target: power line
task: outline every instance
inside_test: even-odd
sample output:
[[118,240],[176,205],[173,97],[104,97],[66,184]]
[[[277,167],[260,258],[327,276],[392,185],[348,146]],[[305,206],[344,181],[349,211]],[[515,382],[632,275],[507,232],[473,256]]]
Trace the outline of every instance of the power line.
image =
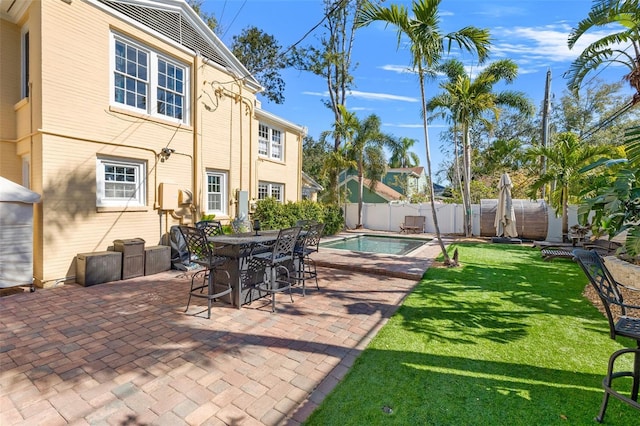
[[[322,19],[321,19],[307,31],[298,40],[276,55],[275,60],[282,59],[293,49],[302,42],[312,33],[326,21],[330,15],[332,15],[337,9],[343,5],[343,3],[350,1],[348,0],[336,0],[336,1],[329,11],[323,14]],[[255,70],[253,72],[249,72],[249,74],[243,75],[238,78],[242,79],[251,76],[260,72],[265,69]],[[235,21],[247,0],[244,0],[242,5],[236,14],[232,21],[232,23]],[[232,83],[236,81],[230,81],[227,83]],[[230,24],[228,28],[232,27]],[[223,82],[219,84],[226,84]]]
[[636,102],[636,94],[634,97],[624,105],[616,111],[615,111],[608,117],[601,121],[597,124],[591,128],[586,131],[581,137],[586,140],[590,138],[598,131],[606,127],[634,106]]
[[[227,28],[224,32],[222,36],[223,39],[224,37],[228,31],[232,26],[235,21],[238,17],[240,13],[245,5],[247,1],[248,0],[244,0],[242,4],[236,13],[231,22]],[[225,0],[225,4],[226,6],[226,2]],[[224,13],[224,9],[223,7],[223,11]]]

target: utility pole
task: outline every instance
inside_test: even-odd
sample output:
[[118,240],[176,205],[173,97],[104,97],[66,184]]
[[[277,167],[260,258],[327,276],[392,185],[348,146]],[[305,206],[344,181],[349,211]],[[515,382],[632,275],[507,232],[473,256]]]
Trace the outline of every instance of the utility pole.
[[[547,148],[549,144],[549,126],[550,104],[551,69],[548,69],[546,77],[545,91],[543,107],[542,124],[542,147]],[[541,175],[546,174],[546,157],[541,155]],[[546,185],[542,187],[542,198],[545,199],[546,195]]]

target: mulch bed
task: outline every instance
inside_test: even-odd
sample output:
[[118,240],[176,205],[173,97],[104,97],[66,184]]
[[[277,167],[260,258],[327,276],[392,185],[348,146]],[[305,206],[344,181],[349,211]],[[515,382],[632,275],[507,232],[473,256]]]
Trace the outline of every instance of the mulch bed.
[[[586,298],[606,316],[605,310],[601,301],[592,285],[588,283],[583,292],[583,296]],[[635,291],[621,288],[623,299],[626,304],[637,306],[640,306],[640,291]],[[640,317],[640,309],[627,309],[627,315]],[[619,315],[618,311],[613,310],[612,312],[615,318]]]

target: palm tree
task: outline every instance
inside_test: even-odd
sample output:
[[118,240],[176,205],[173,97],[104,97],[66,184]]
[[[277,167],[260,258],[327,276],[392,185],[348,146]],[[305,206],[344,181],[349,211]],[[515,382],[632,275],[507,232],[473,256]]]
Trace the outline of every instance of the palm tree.
[[412,65],[418,76],[421,95],[421,105],[426,152],[426,159],[430,190],[430,199],[436,236],[441,248],[445,264],[452,264],[441,237],[436,211],[428,132],[428,121],[426,111],[425,74],[432,74],[446,52],[450,50],[452,44],[471,52],[477,53],[481,62],[487,57],[490,38],[488,30],[471,27],[465,27],[458,31],[444,34],[440,30],[440,20],[438,8],[442,0],[419,0],[412,3],[413,16],[411,18],[406,7],[391,4],[388,8],[370,2],[366,2],[356,17],[356,27],[362,27],[378,21],[387,23],[396,27],[399,47],[403,35],[409,39]]
[[[634,103],[640,101],[640,9],[638,0],[596,0],[592,7],[588,17],[579,22],[577,27],[572,30],[568,40],[568,45],[571,50],[584,34],[593,28],[599,28],[615,26],[620,27],[620,31],[608,35],[590,44],[573,62],[567,74],[569,80],[568,87],[573,90],[578,90],[586,75],[597,68],[602,64],[620,64],[626,66],[630,71],[623,77],[636,91],[634,98]],[[633,53],[627,53],[628,47],[622,45],[629,42]]]
[[606,145],[588,145],[580,141],[577,135],[571,132],[565,132],[557,135],[551,146],[536,146],[528,150],[528,157],[533,158],[546,157],[547,165],[546,171],[536,179],[532,185],[529,197],[535,198],[539,189],[549,184],[555,184],[555,189],[550,192],[552,207],[558,212],[562,211],[562,229],[564,234],[568,234],[568,206],[571,197],[579,194],[582,187],[581,183],[584,176],[580,171],[602,156],[610,152],[611,148]]
[[342,166],[349,161],[346,157],[347,153],[346,145],[350,144],[356,133],[359,123],[355,115],[347,113],[346,108],[342,105],[338,105],[337,108],[340,113],[340,117],[334,122],[332,131],[325,131],[321,133],[320,138],[321,143],[326,143],[328,138],[344,141],[344,146],[339,145],[335,145],[333,154],[328,158],[323,171],[329,176],[330,184],[334,188],[331,192],[337,196],[337,203],[340,204],[340,192],[339,175],[340,171],[346,169]]
[[[332,176],[336,176],[343,170],[356,167],[356,163],[348,158],[345,147],[340,146],[337,150],[330,150],[325,158],[321,172],[321,177],[326,178]],[[335,202],[339,205],[341,201],[341,190],[338,186],[327,201],[331,203]],[[336,183],[338,180],[336,177]]]
[[391,157],[389,163],[389,167],[396,168],[405,168],[419,166],[419,156],[414,152],[410,151],[411,147],[418,141],[407,137],[402,137],[400,138],[391,138],[388,144],[387,144],[391,151]]
[[[456,75],[450,75],[450,80],[440,84],[445,92],[433,98],[428,105],[428,109],[449,109],[455,124],[460,126],[462,138],[463,156],[463,200],[465,216],[465,233],[467,237],[471,235],[471,145],[470,129],[475,122],[483,122],[486,127],[491,128],[492,122],[486,118],[486,113],[490,113],[496,121],[499,117],[502,107],[511,107],[526,115],[533,115],[534,107],[528,98],[521,92],[509,91],[493,92],[494,85],[502,81],[509,84],[517,77],[517,65],[510,58],[491,63],[479,73],[473,81],[466,72]],[[449,69],[462,69],[458,66],[453,66]]]
[[382,148],[391,138],[380,131],[380,118],[374,114],[367,117],[364,121],[360,121],[354,113],[350,112],[343,106],[338,106],[341,117],[335,124],[335,129],[340,129],[341,135],[346,142],[344,147],[345,159],[356,167],[359,187],[358,200],[358,216],[356,228],[362,228],[362,212],[364,189],[364,178],[369,178],[371,190],[379,182],[386,169],[386,160]]

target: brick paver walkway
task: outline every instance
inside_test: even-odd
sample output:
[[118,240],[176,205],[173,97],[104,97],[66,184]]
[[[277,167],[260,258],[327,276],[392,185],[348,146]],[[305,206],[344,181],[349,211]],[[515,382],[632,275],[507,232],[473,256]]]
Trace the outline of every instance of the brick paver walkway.
[[[208,424],[215,425],[264,425],[300,424],[344,375],[355,359],[415,285],[418,280],[369,274],[358,271],[322,267],[320,290],[310,287],[305,298],[297,291],[292,304],[286,294],[278,295],[276,314],[260,300],[239,310],[219,303],[215,306],[210,320],[202,317],[198,298],[184,314],[189,284],[189,275],[176,271],[86,287],[69,285],[0,297],[0,425],[116,425],[152,425]],[[426,269],[425,257],[415,260]],[[377,263],[374,256],[368,262]]]

